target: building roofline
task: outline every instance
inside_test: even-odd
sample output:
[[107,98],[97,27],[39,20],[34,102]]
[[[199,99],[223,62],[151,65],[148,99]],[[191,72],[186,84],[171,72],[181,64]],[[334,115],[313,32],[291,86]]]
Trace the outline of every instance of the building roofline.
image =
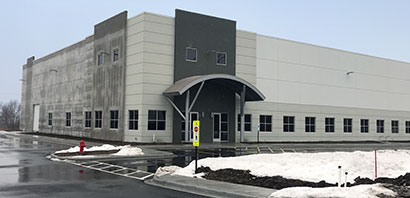
[[38,62],[47,60],[55,56],[59,53],[63,51],[67,51],[77,47],[77,46],[82,44],[85,43],[92,42],[93,40],[93,35],[89,35],[91,36],[87,36],[86,38],[75,43],[61,49],[53,52],[44,56],[34,60],[33,62],[34,64]]

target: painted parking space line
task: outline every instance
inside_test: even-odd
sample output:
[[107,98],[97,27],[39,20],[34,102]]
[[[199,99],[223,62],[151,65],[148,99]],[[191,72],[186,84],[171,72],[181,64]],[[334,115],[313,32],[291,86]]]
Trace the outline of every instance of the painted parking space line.
[[67,163],[71,164],[90,169],[99,171],[116,175],[126,177],[143,181],[153,176],[155,174],[148,172],[144,171],[126,167],[121,166],[99,161],[84,162],[68,161],[64,161]]
[[295,153],[296,153],[296,150],[294,149],[290,149]]
[[285,150],[281,148],[279,149],[283,152],[281,153],[285,153]]
[[274,152],[269,146],[268,149],[269,149],[271,153],[275,153]]

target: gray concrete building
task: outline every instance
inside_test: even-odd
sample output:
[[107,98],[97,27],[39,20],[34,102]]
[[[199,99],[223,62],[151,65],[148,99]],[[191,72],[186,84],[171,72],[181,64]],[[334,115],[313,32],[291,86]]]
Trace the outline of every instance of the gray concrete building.
[[382,140],[405,141],[410,140],[410,80],[410,63],[386,59],[267,36],[236,29],[236,21],[176,9],[175,18],[146,12],[130,18],[123,12],[94,26],[94,34],[72,45],[38,59],[31,56],[23,67],[21,125],[21,130],[128,142],[191,142],[191,124],[193,120],[199,120],[201,127],[200,142],[255,142],[259,138],[260,142],[335,141],[378,141]]

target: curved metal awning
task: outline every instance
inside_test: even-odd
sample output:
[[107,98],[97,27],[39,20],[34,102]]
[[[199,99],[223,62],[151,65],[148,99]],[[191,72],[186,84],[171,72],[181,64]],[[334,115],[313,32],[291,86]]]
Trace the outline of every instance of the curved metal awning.
[[240,95],[245,85],[246,90],[245,93],[245,101],[264,101],[265,97],[259,90],[250,83],[245,80],[235,76],[226,74],[211,74],[207,75],[193,76],[182,79],[178,81],[163,92],[163,95],[168,96],[178,96],[183,95],[186,91],[195,86],[203,82],[207,81],[219,84],[228,87]]

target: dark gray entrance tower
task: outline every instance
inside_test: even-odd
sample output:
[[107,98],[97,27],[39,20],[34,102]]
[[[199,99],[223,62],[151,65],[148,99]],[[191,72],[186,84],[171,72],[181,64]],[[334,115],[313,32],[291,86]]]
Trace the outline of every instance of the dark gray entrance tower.
[[[212,74],[224,74],[235,75],[236,22],[234,21],[180,10],[176,10],[175,19],[175,31],[174,82],[192,76]],[[200,121],[201,128],[200,141],[209,143],[214,141],[214,128],[221,127],[228,132],[222,135],[227,137],[220,137],[221,141],[235,142],[235,92],[226,86],[209,81],[205,83],[199,96],[191,110]],[[173,142],[178,143],[185,139],[182,136],[184,128],[183,119],[177,111],[174,111],[173,128]],[[195,48],[197,51],[197,58],[195,62],[186,60],[186,56],[187,48]],[[180,109],[184,109],[186,93],[182,96],[174,97],[174,102]],[[226,53],[226,65],[217,65],[217,52],[221,52]],[[197,85],[191,89],[190,97],[192,101],[200,85]],[[221,114],[222,120],[222,124],[214,122],[214,114],[217,119]]]

